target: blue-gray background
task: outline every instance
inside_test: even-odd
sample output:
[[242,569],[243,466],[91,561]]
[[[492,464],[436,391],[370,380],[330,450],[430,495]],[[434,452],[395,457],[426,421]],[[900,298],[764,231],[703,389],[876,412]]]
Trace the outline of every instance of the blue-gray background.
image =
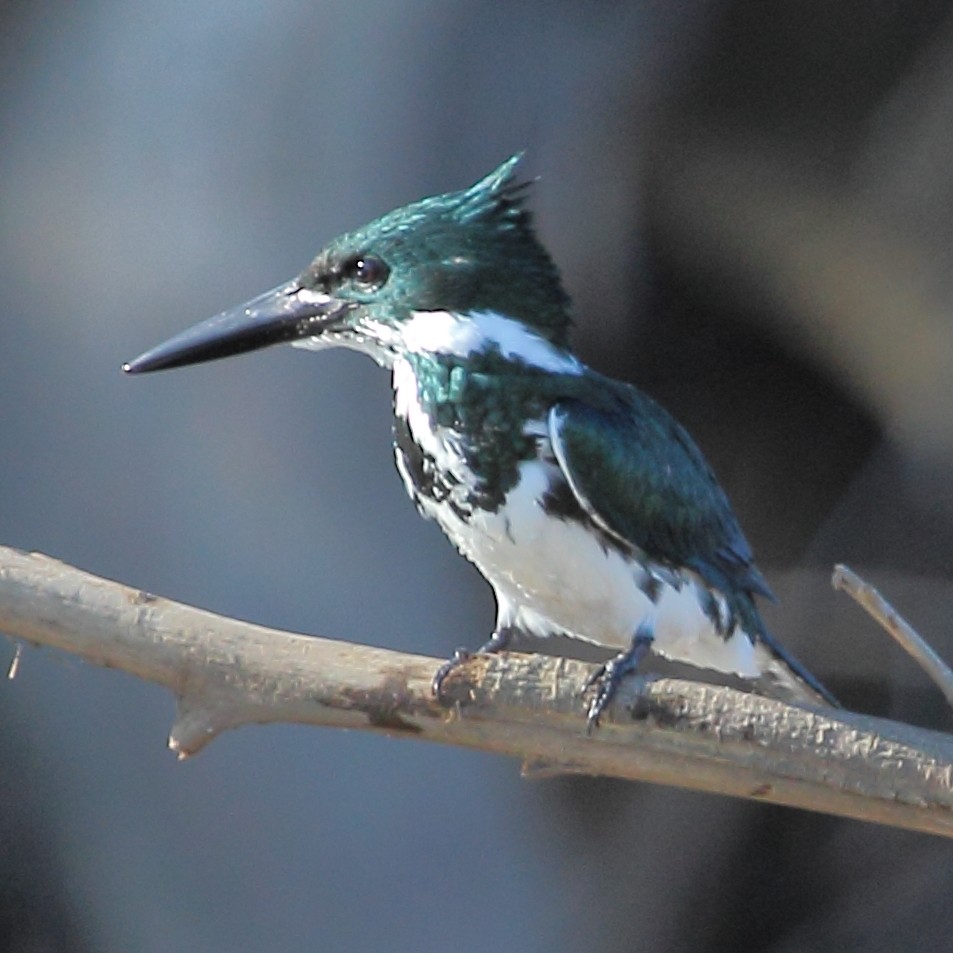
[[[357,355],[280,350],[149,378],[122,379],[119,363],[192,323],[295,275],[324,241],[407,200],[467,185],[514,151],[525,149],[538,223],[577,303],[579,350],[601,369],[639,382],[674,409],[698,436],[723,479],[782,602],[769,621],[849,703],[944,728],[950,722],[921,675],[826,583],[835,559],[869,573],[949,656],[953,536],[950,277],[953,224],[953,47],[947,2],[516,3],[464,2],[90,2],[9,3],[0,15],[0,539],[164,595],[270,625],[440,655],[485,638],[494,617],[490,591],[406,501],[391,464],[387,375]],[[941,948],[950,930],[951,848],[925,837],[663,789],[588,780],[520,781],[516,763],[472,753],[295,726],[245,730],[223,737],[193,762],[179,765],[163,747],[173,704],[160,689],[44,651],[26,651],[20,677],[0,689],[0,948],[7,950],[578,950],[765,950]]]

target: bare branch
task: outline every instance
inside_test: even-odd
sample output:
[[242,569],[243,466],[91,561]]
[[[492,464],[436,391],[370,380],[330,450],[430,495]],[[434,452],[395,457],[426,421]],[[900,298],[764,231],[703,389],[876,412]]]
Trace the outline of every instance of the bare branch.
[[953,837],[953,742],[948,736],[850,713],[802,709],[731,689],[677,680],[634,679],[620,691],[593,737],[588,737],[579,690],[593,667],[576,661],[516,653],[475,659],[450,675],[445,684],[449,705],[437,704],[430,692],[430,680],[439,660],[262,628],[185,606],[90,575],[42,555],[0,548],[0,629],[16,639],[63,649],[97,664],[120,668],[171,689],[179,701],[169,745],[183,757],[198,751],[223,730],[251,723],[292,722],[369,730],[518,756],[534,775],[573,772],[642,780],[790,805]]
[[847,592],[875,621],[879,623],[902,648],[914,659],[941,690],[949,704],[953,707],[953,672],[937,654],[883,597],[876,588],[864,580],[846,566],[840,564],[835,567],[831,582],[835,589]]

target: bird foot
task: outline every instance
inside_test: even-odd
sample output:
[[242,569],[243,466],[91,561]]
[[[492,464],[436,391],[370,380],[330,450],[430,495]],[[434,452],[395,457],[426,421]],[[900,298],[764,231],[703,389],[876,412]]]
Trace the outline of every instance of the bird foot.
[[490,639],[481,646],[475,653],[463,648],[458,648],[451,657],[438,668],[432,679],[431,686],[432,692],[439,702],[441,698],[443,683],[450,673],[476,655],[496,653],[507,647],[514,631],[509,626],[496,629]]
[[463,648],[458,648],[451,657],[438,668],[432,679],[431,688],[433,695],[440,701],[443,682],[452,671],[470,659],[473,653]]
[[651,631],[640,626],[635,635],[629,648],[600,666],[586,682],[583,688],[583,694],[596,685],[596,692],[587,709],[587,734],[591,735],[598,726],[601,715],[612,700],[625,677],[637,670],[642,660],[649,651],[654,640]]

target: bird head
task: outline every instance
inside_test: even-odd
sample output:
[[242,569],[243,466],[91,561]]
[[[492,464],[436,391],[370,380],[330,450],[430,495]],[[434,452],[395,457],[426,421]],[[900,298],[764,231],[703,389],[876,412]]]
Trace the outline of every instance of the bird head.
[[332,240],[298,277],[182,333],[124,365],[125,372],[140,373],[216,359],[281,343],[291,343],[314,348],[341,345],[365,351],[384,365],[392,363],[404,344],[402,332],[412,319],[426,321],[428,312],[461,315],[489,311],[523,323],[534,333],[558,347],[565,347],[570,323],[568,301],[555,266],[535,234],[529,213],[522,202],[527,183],[515,183],[513,175],[520,156],[514,156],[466,190],[430,197],[392,211],[368,225]]

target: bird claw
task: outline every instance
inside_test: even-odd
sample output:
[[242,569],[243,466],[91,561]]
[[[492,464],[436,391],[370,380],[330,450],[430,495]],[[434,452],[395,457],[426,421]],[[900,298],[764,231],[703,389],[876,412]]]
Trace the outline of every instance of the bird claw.
[[602,665],[587,679],[582,693],[588,692],[594,686],[598,685],[595,695],[587,707],[587,723],[586,730],[588,736],[599,726],[600,717],[615,695],[621,682],[626,674],[621,668],[620,662],[622,655],[617,657]]
[[490,639],[475,652],[471,652],[464,648],[457,648],[453,656],[441,665],[432,678],[431,689],[434,696],[437,700],[441,700],[443,683],[449,674],[461,665],[477,655],[486,654],[493,654],[507,647],[513,635],[513,627],[505,626],[495,630]]
[[431,681],[431,689],[432,693],[437,700],[441,700],[443,682],[452,671],[467,661],[472,657],[472,653],[464,648],[457,648],[452,657],[446,661],[438,668]]
[[601,716],[612,700],[625,677],[635,672],[652,645],[653,636],[640,627],[628,649],[603,664],[587,679],[582,692],[584,694],[594,687],[598,686],[595,694],[587,709],[587,735],[591,735],[598,726]]

